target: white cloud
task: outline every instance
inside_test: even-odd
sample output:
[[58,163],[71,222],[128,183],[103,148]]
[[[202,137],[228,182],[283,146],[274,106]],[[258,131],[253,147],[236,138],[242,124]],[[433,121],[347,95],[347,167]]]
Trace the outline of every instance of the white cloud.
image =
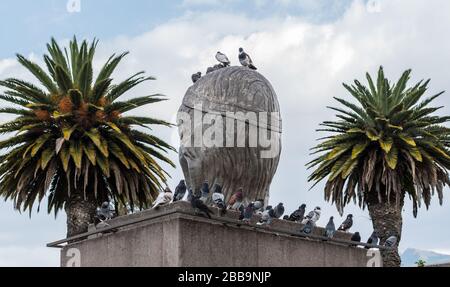
[[2,74],[6,72],[12,67],[16,65],[16,61],[13,59],[1,59],[0,62],[0,74]]
[[[134,37],[121,36],[110,40],[105,39],[100,43],[99,56],[104,59],[113,52],[131,50],[130,54],[118,71],[117,78],[120,79],[136,71],[145,70],[158,77],[158,81],[142,86],[135,91],[134,95],[161,92],[170,97],[170,101],[143,109],[139,112],[172,120],[190,83],[190,74],[199,71],[204,72],[208,66],[215,64],[214,55],[217,50],[227,53],[233,64],[237,64],[237,50],[241,45],[250,53],[260,72],[271,81],[279,97],[284,122],[283,153],[278,172],[272,186],[272,202],[284,201],[289,212],[305,201],[309,208],[322,204],[324,212],[319,224],[325,224],[329,216],[338,217],[334,207],[324,203],[322,191],[319,187],[310,192],[304,165],[310,158],[307,153],[320,135],[314,131],[321,121],[333,118],[333,114],[324,107],[333,104],[332,96],[348,97],[340,84],[357,78],[363,80],[365,71],[374,73],[380,64],[384,65],[388,76],[394,80],[407,68],[412,68],[414,81],[424,78],[432,78],[430,93],[449,89],[447,68],[450,61],[450,41],[445,35],[450,35],[450,2],[443,0],[422,1],[418,0],[398,0],[380,1],[378,14],[368,9],[365,2],[356,0],[342,17],[332,23],[324,24],[313,23],[297,17],[254,19],[244,15],[213,12],[189,13],[183,17],[169,21],[144,34]],[[404,231],[401,248],[412,247],[423,249],[450,249],[450,244],[447,239],[450,235],[449,230],[441,230],[442,219],[450,217],[450,195],[447,191],[444,207],[439,207],[435,201],[430,211],[420,210],[418,220],[412,219],[410,203],[405,206]],[[371,223],[366,213],[351,205],[346,211],[356,214],[354,231],[361,231],[363,238],[371,234]],[[450,114],[449,95],[445,94],[437,103],[447,105],[443,112]],[[155,130],[169,141],[175,131]],[[174,185],[182,175],[180,169],[172,172]],[[0,63],[0,78],[4,78],[7,70],[1,71]],[[177,161],[177,156],[172,154],[173,161]],[[191,4],[202,0],[190,0]],[[429,234],[433,234],[433,242],[429,238]]]

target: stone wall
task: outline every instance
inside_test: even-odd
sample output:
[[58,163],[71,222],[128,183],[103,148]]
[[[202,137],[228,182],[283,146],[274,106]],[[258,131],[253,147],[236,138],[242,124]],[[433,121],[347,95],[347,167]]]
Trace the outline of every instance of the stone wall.
[[[254,222],[250,225],[241,225],[236,212],[228,211],[224,217],[214,216],[212,220],[195,215],[187,202],[180,202],[168,206],[114,219],[109,223],[113,226],[122,226],[116,233],[90,235],[88,239],[65,246],[61,251],[61,266],[67,266],[74,254],[74,250],[79,251],[80,266],[143,266],[166,267],[224,266],[236,267],[317,266],[366,266],[368,259],[366,255],[367,250],[337,242],[293,236],[300,228],[300,224],[279,220],[275,220],[271,226],[264,228],[256,227]],[[335,235],[337,239],[349,239],[351,234],[339,232]],[[315,235],[323,234],[323,228],[316,228]]]

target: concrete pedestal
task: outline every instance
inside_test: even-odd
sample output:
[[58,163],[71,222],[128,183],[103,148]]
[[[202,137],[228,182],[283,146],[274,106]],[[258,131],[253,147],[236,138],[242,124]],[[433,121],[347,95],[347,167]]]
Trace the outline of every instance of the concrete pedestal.
[[[87,239],[63,247],[61,251],[61,266],[79,265],[83,267],[94,266],[116,266],[192,267],[201,266],[214,267],[218,266],[229,267],[241,267],[326,266],[366,266],[368,259],[365,248],[350,247],[345,243],[293,236],[301,228],[300,224],[279,220],[275,220],[270,227],[261,228],[256,226],[257,217],[250,225],[241,225],[237,218],[239,213],[229,211],[222,217],[216,209],[217,215],[212,220],[195,215],[189,203],[179,202],[154,210],[150,210],[127,216],[114,219],[109,222],[112,226],[122,226],[114,233],[90,235]],[[337,232],[336,240],[348,240],[352,234]],[[323,228],[316,228],[315,234],[322,235]]]

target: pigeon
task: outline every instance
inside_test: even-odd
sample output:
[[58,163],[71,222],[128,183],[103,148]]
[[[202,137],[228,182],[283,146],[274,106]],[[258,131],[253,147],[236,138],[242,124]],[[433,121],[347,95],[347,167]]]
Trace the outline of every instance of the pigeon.
[[270,215],[272,211],[272,206],[268,205],[265,210],[262,214],[260,221],[256,224],[259,225],[270,225],[272,221],[272,217]]
[[338,229],[340,231],[348,232],[348,230],[352,227],[353,223],[353,218],[352,220],[353,215],[351,214],[349,214],[346,219],[340,226]]
[[201,198],[200,198],[205,204],[208,199],[210,190],[208,181],[205,181],[202,186],[201,189]]
[[398,240],[396,236],[391,236],[385,241],[384,246],[387,247],[393,247],[397,244],[397,240]]
[[224,194],[222,193],[222,189],[220,185],[216,184],[215,183],[213,190],[212,199],[213,203],[216,207],[220,208],[222,214],[226,212],[226,205],[224,201]]
[[164,191],[165,192],[160,193],[153,205],[152,209],[154,209],[160,206],[165,205],[171,202],[173,198],[173,194],[169,187],[166,187]]
[[[374,231],[367,241],[367,244],[377,245],[378,244],[378,240],[379,240],[377,235],[375,231]],[[367,246],[364,248],[369,249],[371,248]]]
[[258,214],[262,214],[262,213],[264,210],[264,200],[260,199],[257,200],[253,202],[253,207],[254,211]]
[[333,238],[336,231],[335,225],[333,220],[334,218],[335,217],[331,216],[328,223],[327,224],[325,228],[325,232],[324,236],[328,237],[329,239]]
[[289,221],[289,215],[284,215],[283,218],[283,220]]
[[187,188],[184,180],[181,180],[178,185],[175,189],[174,197],[173,201],[176,202],[176,201],[180,201],[184,198]]
[[308,220],[301,230],[300,231],[306,234],[311,234],[313,232],[315,225],[311,220]]
[[[94,223],[95,229],[102,229],[110,227],[110,225],[105,221],[107,221],[113,218],[114,212],[113,214],[113,210],[111,210],[111,206],[109,202],[106,202],[102,203],[101,207],[97,209],[96,215],[94,218]],[[103,232],[106,233],[116,232],[119,230],[115,229],[111,229],[111,230],[107,232]]]
[[306,206],[306,204],[302,204],[301,206],[290,215],[288,220],[296,222],[303,220],[305,212]]
[[217,52],[215,57],[217,61],[218,61],[226,67],[230,65],[231,62],[229,60],[227,56],[219,51],[220,52]]
[[211,215],[210,215],[212,212],[205,204],[201,199],[200,196],[192,196],[191,203],[192,207],[197,211],[204,214],[210,219],[211,219]]
[[273,213],[270,215],[274,218],[277,218],[278,219],[282,217],[284,213],[285,209],[283,205],[283,203],[279,203],[273,210]]
[[244,48],[239,48],[239,60],[242,66],[247,67],[254,70],[256,70],[258,69],[254,66],[252,61],[250,57],[243,49]]
[[[357,242],[361,242],[361,237],[359,232],[356,232],[352,235],[351,240],[352,241]],[[350,246],[356,246],[356,244],[352,245]]]
[[114,214],[113,215],[113,210],[111,210],[111,208],[110,203],[106,201],[102,203],[101,207],[97,209],[96,216],[100,221],[104,221],[112,219]]
[[249,224],[252,217],[254,213],[254,207],[253,203],[249,203],[247,207],[243,208],[242,208],[240,217],[239,219],[248,224]]
[[228,203],[228,209],[235,210],[240,210],[238,209],[242,206],[243,200],[243,190],[241,187],[236,193],[232,195]]
[[316,207],[313,211],[309,212],[308,214],[302,222],[304,224],[305,224],[310,221],[315,225],[316,223],[320,218],[321,213],[321,209],[320,207]]
[[201,72],[196,72],[198,73],[193,74],[191,77],[193,83],[195,83],[201,78],[202,74]]

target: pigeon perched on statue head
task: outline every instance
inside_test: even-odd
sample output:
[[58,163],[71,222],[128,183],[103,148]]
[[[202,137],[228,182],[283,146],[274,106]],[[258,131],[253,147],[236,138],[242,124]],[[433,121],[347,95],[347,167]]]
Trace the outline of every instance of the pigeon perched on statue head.
[[193,74],[191,77],[193,83],[195,83],[202,77],[202,73],[200,72],[196,72],[198,73]]
[[[373,231],[373,232],[367,241],[367,244],[377,245],[379,240],[378,236],[377,235],[376,231]],[[366,246],[366,247],[364,248],[369,249],[371,248]]]
[[353,223],[353,215],[351,214],[349,214],[345,220],[340,226],[338,229],[340,231],[348,232],[348,230],[352,227]]
[[279,203],[273,210],[273,217],[278,219],[282,217],[284,213],[285,209],[283,203]]
[[309,212],[307,216],[306,216],[302,222],[304,224],[305,224],[310,221],[315,225],[316,223],[320,218],[321,213],[321,209],[320,207],[316,207],[313,211]]
[[302,221],[304,217],[305,214],[306,204],[302,204],[301,206],[290,215],[288,220],[296,222]]
[[253,70],[257,70],[257,69],[253,64],[252,60],[249,55],[245,52],[243,48],[239,48],[239,60],[242,66],[247,67]]
[[271,214],[273,211],[272,206],[268,205],[265,210],[262,214],[260,221],[256,224],[259,225],[270,225],[272,221],[272,217]]
[[196,213],[204,214],[205,215],[209,218],[211,219],[211,215],[210,215],[212,212],[205,203],[201,200],[200,196],[193,195],[191,200],[191,204],[194,209]]
[[[352,235],[351,240],[351,241],[358,242],[358,243],[361,242],[361,237],[359,232],[356,232]],[[356,246],[356,244],[352,245],[350,246]]]
[[387,247],[395,247],[395,244],[396,246],[398,240],[396,236],[391,236],[385,241],[384,246]]
[[218,61],[226,67],[230,65],[231,63],[226,55],[222,53],[219,51],[217,52],[215,57],[217,61]]
[[175,189],[174,198],[173,202],[180,201],[184,198],[187,188],[185,182],[185,180],[181,180]]
[[336,231],[335,225],[333,220],[334,218],[335,217],[331,216],[328,223],[327,224],[325,228],[325,232],[324,236],[325,236],[331,239],[332,238],[333,238]]

